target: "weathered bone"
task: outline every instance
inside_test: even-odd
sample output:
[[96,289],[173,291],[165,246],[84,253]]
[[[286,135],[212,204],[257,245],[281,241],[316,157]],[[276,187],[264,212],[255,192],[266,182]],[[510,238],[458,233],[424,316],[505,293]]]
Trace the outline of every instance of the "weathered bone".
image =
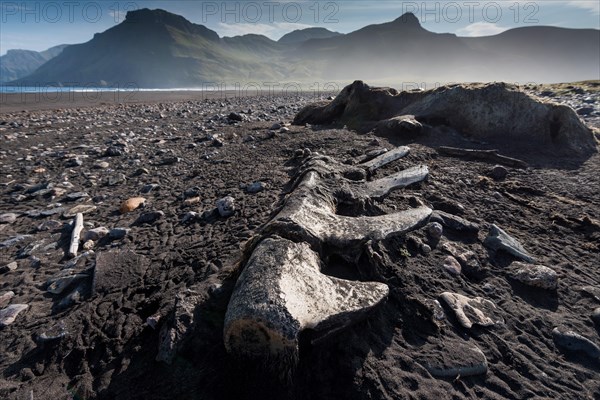
[[227,351],[252,358],[271,359],[285,359],[298,357],[298,334],[305,329],[311,329],[319,333],[330,334],[351,324],[361,318],[388,295],[389,290],[385,284],[372,282],[355,282],[330,277],[321,273],[319,255],[310,249],[306,243],[295,243],[286,239],[276,238],[267,238],[257,246],[236,285],[225,318],[224,338]]
[[[233,354],[266,362],[273,359],[277,361],[274,366],[292,366],[298,354],[298,336],[303,330],[312,329],[321,339],[353,323],[375,306],[388,294],[387,286],[380,283],[351,282],[327,276],[320,272],[320,253],[326,248],[330,251],[343,251],[343,256],[354,261],[363,243],[373,240],[382,240],[392,235],[405,233],[426,222],[433,211],[426,207],[415,208],[387,215],[350,217],[336,214],[339,203],[360,203],[373,198],[382,198],[394,190],[425,179],[429,170],[424,166],[407,169],[389,177],[369,182],[347,179],[357,168],[341,164],[326,156],[308,157],[299,168],[292,192],[288,195],[280,212],[262,231],[262,240],[254,250],[236,285],[226,313],[224,337],[227,350]],[[357,166],[371,171],[408,154],[409,148],[398,148],[364,164]]]
[[410,150],[409,147],[404,146],[400,146],[373,159],[367,162],[361,164],[361,166],[366,168],[371,171],[378,169],[392,162],[404,157],[409,154]]
[[423,181],[428,176],[429,172],[428,167],[420,165],[422,166],[413,167],[399,172],[388,177],[365,183],[365,195],[372,198],[381,198],[386,196],[394,190],[400,189],[415,183]]

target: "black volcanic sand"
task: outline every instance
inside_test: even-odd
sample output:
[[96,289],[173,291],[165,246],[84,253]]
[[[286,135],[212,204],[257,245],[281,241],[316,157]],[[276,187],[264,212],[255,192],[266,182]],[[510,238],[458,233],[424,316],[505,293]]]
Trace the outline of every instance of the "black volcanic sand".
[[[0,275],[0,293],[15,291],[9,304],[29,304],[12,325],[0,329],[0,399],[281,399],[455,399],[478,398],[509,399],[591,399],[600,397],[600,362],[578,352],[565,351],[555,345],[551,332],[555,326],[565,326],[600,344],[599,329],[590,318],[600,299],[581,289],[589,285],[600,289],[600,155],[584,160],[538,160],[528,157],[533,167],[525,170],[509,168],[507,179],[498,182],[486,177],[493,165],[440,156],[432,146],[434,139],[411,144],[411,154],[377,172],[379,177],[418,163],[427,163],[431,172],[428,181],[392,194],[379,205],[384,212],[409,208],[415,197],[436,208],[458,213],[482,227],[477,238],[449,230],[428,256],[414,247],[415,238],[428,242],[425,229],[372,245],[381,258],[376,271],[366,272],[340,262],[332,270],[351,279],[375,279],[390,285],[390,298],[364,321],[313,347],[304,340],[299,364],[291,382],[273,382],[264,366],[244,364],[226,355],[222,339],[223,317],[233,281],[210,295],[213,299],[195,313],[198,323],[171,366],[156,361],[160,330],[179,293],[196,286],[241,258],[243,245],[267,222],[285,193],[297,162],[294,151],[305,148],[343,160],[359,161],[367,151],[405,143],[333,128],[289,126],[289,132],[268,131],[275,122],[288,122],[312,97],[273,97],[96,106],[46,111],[0,113],[1,153],[0,214],[90,204],[98,208],[84,215],[85,231],[95,226],[131,228],[126,238],[95,243],[94,255],[77,263],[76,270],[91,273],[96,258],[113,271],[112,279],[101,280],[102,290],[91,292],[91,278],[85,278],[80,300],[62,309],[59,304],[66,296],[47,293],[45,282],[66,264],[70,218],[20,215],[13,223],[0,225],[0,242],[20,234],[31,236],[13,246],[0,248],[0,267],[16,260],[19,268]],[[513,259],[506,254],[490,252],[481,244],[493,222],[515,236],[539,262],[559,272],[558,291],[528,288],[509,278],[506,267]],[[462,329],[451,315],[434,325],[424,306],[446,291],[493,300],[506,323],[495,327]],[[451,359],[472,343],[483,351],[490,367],[487,375],[446,379],[432,377],[421,364],[425,356]],[[445,241],[474,252],[482,267],[451,276],[443,267]],[[185,212],[213,210],[216,200],[227,195],[235,197],[239,211],[230,219],[214,217],[183,225]],[[141,187],[152,182],[161,186],[145,195],[147,207],[122,215],[118,210],[123,200],[140,195]],[[57,324],[65,328],[65,338],[42,343],[38,336]],[[165,216],[150,224],[133,224],[141,214],[150,210],[163,211]],[[247,194],[242,185],[262,180],[267,189],[257,194]],[[245,122],[231,124],[226,115],[250,109]],[[33,195],[25,193],[38,183],[53,183],[55,188]],[[201,202],[186,206],[183,193],[193,187]],[[54,229],[40,232],[36,227],[48,220],[59,221]],[[69,203],[66,195],[82,191],[90,195]],[[156,330],[147,325],[147,317],[162,316]],[[112,266],[104,255],[111,251],[122,255]],[[591,96],[598,114],[598,94],[585,91],[581,100]],[[122,149],[122,155],[104,156],[110,146]],[[573,93],[562,93],[559,100],[579,99]],[[93,168],[100,160],[110,164],[105,168]],[[123,173],[125,180],[107,184]]]

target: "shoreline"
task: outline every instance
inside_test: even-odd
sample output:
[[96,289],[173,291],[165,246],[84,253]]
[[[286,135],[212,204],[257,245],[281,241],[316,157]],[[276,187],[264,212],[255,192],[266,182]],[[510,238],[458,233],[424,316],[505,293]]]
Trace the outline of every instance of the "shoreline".
[[0,114],[15,112],[23,112],[47,110],[101,106],[111,106],[123,104],[138,104],[193,101],[228,99],[252,96],[252,92],[245,94],[235,90],[227,91],[195,91],[191,90],[181,91],[174,91],[124,91],[64,92],[32,93],[0,93]]

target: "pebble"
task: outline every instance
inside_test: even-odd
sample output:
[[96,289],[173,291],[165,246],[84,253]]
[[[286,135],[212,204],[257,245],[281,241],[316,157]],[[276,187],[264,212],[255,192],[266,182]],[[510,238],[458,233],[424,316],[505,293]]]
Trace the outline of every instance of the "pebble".
[[162,211],[149,211],[143,213],[139,216],[135,222],[137,224],[150,224],[154,223],[164,217],[165,213]]
[[451,256],[447,256],[444,260],[443,266],[446,270],[452,274],[456,275],[460,275],[461,273],[461,266],[459,262],[453,257]]
[[270,128],[270,130],[277,130],[282,128],[282,125],[278,123],[273,124]]
[[142,194],[146,194],[151,192],[160,188],[160,184],[156,184],[152,183],[154,184],[147,184],[142,187],[140,191]]
[[120,147],[114,146],[110,146],[105,150],[104,155],[106,157],[114,157],[121,156],[124,154],[124,150]]
[[109,168],[110,164],[108,162],[104,161],[99,161],[94,164],[93,167],[97,169],[105,169]]
[[118,173],[114,175],[113,175],[108,178],[108,184],[109,186],[113,186],[117,185],[126,181],[126,176],[122,173]]
[[122,239],[128,235],[131,229],[118,227],[119,228],[114,228],[109,231],[108,236],[109,238],[114,240],[118,240]]
[[510,266],[510,276],[514,279],[526,285],[549,290],[556,290],[558,285],[558,277],[556,272],[550,268],[542,265],[536,265],[519,262],[513,262]]
[[264,183],[259,181],[260,182],[255,182],[249,185],[246,189],[247,192],[253,194],[261,192],[265,189],[265,187]]
[[471,376],[484,375],[488,372],[488,362],[483,352],[475,345],[452,342],[450,343],[444,343],[440,346],[433,349],[419,357],[419,361],[433,377],[454,379]]
[[18,268],[18,265],[16,261],[11,262],[1,267],[0,268],[0,274],[4,274],[15,270]]
[[11,224],[17,220],[18,214],[14,213],[5,213],[0,215],[0,224]]
[[185,214],[182,219],[182,223],[184,224],[192,222],[198,219],[199,218],[199,214],[196,212],[194,212],[190,211]]
[[74,201],[89,197],[90,197],[88,193],[82,192],[74,192],[76,193],[71,193],[67,195],[66,194],[65,200],[68,201]]
[[555,344],[560,348],[570,351],[582,352],[586,354],[590,357],[596,359],[600,358],[600,347],[589,339],[567,328],[559,327],[553,328],[552,334]]
[[14,304],[0,310],[0,328],[10,325],[15,321],[17,316],[23,311],[28,310],[29,306],[25,304]]
[[11,247],[20,242],[30,238],[33,236],[29,235],[18,235],[14,237],[13,237],[2,242],[0,242],[0,249],[5,248]]
[[83,249],[87,251],[88,250],[92,250],[95,246],[95,241],[91,240],[86,240],[82,246]]
[[240,122],[244,120],[244,117],[240,114],[235,112],[231,112],[228,116],[229,119],[231,120]]
[[60,321],[53,325],[41,333],[37,336],[36,341],[40,343],[45,343],[62,339],[68,335],[68,330],[66,329],[64,321]]
[[109,229],[105,227],[99,227],[88,230],[83,237],[83,241],[86,242],[91,240],[92,241],[97,241],[101,239],[109,233]]
[[73,270],[64,270],[59,273],[58,276],[52,278],[47,281],[47,292],[54,294],[60,294],[66,289],[74,283],[86,278],[88,275],[80,274],[75,274]]
[[130,198],[123,202],[120,207],[120,212],[123,214],[131,212],[135,210],[141,206],[145,205],[146,199],[142,197],[133,197],[135,198]]
[[505,180],[508,174],[508,170],[504,167],[500,165],[495,165],[492,169],[488,174],[488,176],[497,181],[500,181]]
[[183,204],[186,206],[191,206],[200,203],[201,199],[200,197],[191,197],[193,198],[188,198],[184,200]]
[[6,307],[15,294],[13,291],[9,291],[0,295],[0,308],[2,308]]
[[436,240],[441,238],[443,234],[443,228],[441,224],[437,222],[434,222],[427,225],[427,230],[428,234],[432,239]]
[[160,315],[155,315],[148,317],[146,320],[147,325],[151,327],[152,329],[156,329],[160,320]]
[[236,208],[235,204],[235,200],[232,196],[228,196],[226,197],[221,199],[217,201],[216,205],[219,213],[222,217],[229,217],[235,214]]
[[428,255],[432,252],[432,248],[428,245],[423,243],[421,246],[421,250],[422,254],[427,255]]
[[63,223],[60,222],[55,220],[47,220],[49,221],[44,221],[44,222],[37,226],[37,230],[40,231],[52,231],[57,230],[62,228],[63,224]]

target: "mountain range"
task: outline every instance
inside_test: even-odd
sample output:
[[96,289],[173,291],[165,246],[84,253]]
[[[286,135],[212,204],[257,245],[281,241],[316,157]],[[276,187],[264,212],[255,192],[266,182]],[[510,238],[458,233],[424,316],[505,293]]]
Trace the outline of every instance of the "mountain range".
[[255,34],[223,38],[205,26],[194,24],[182,17],[163,10],[143,9],[129,12],[122,23],[94,36],[88,43],[67,46],[60,54],[46,62],[31,74],[13,82],[26,85],[42,84],[128,86],[164,88],[196,87],[215,82],[258,82],[289,81],[310,83],[322,80],[385,80],[389,82],[505,81],[516,82],[539,82],[599,79],[600,29],[571,29],[541,26],[512,29],[497,35],[484,37],[463,37],[426,31],[413,14],[406,14],[388,23],[370,25],[345,35],[319,28],[312,28],[291,32],[277,41]]
[[9,82],[28,75],[35,71],[39,67],[62,52],[67,45],[58,45],[41,52],[20,49],[8,50],[4,56],[0,56],[0,83]]

